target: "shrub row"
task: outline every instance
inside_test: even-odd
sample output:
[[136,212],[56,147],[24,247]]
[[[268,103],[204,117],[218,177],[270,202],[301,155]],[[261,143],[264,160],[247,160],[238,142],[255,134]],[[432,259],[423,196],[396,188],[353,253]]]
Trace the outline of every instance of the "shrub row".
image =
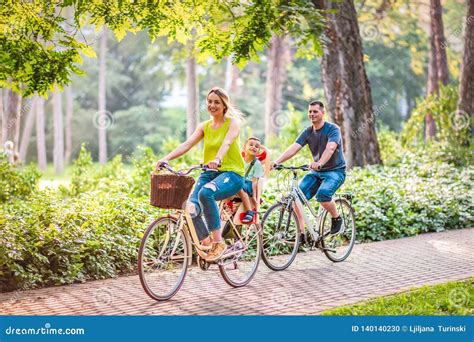
[[[69,283],[111,277],[135,270],[139,241],[147,224],[159,215],[159,210],[148,205],[149,174],[156,158],[151,151],[145,149],[135,161],[133,170],[126,172],[119,157],[103,167],[95,167],[84,149],[75,164],[70,187],[37,190],[37,172],[32,169],[20,170],[1,164],[1,181],[13,185],[2,192],[2,202],[0,206],[0,291]],[[398,158],[394,166],[376,166],[351,170],[341,191],[353,192],[359,241],[375,241],[414,235],[429,231],[437,231],[472,226],[474,209],[472,184],[474,179],[474,170],[473,166],[458,168],[448,163],[428,161],[419,156],[407,154]],[[265,189],[264,198],[266,205],[273,203],[282,193],[271,180]]]

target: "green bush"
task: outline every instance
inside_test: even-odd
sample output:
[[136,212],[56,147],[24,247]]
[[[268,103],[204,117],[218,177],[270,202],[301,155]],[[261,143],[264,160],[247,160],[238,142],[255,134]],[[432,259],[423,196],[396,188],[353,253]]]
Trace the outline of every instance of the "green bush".
[[23,169],[20,169],[15,166],[10,165],[4,153],[0,153],[0,204],[17,198],[26,199],[31,193],[37,189],[38,181],[40,177],[40,174],[34,166],[29,166]]
[[[474,167],[463,168],[459,169],[446,163],[436,163],[424,164],[406,157],[397,167],[379,166],[373,166],[365,168],[355,168],[349,171],[345,183],[339,192],[351,192],[353,196],[353,204],[356,216],[357,240],[362,241],[377,241],[411,236],[426,232],[466,227],[474,225],[474,209],[472,185],[474,181]],[[278,199],[284,191],[282,186],[277,187],[276,179],[272,179],[266,186],[263,197],[266,203],[262,207],[263,211]],[[312,203],[317,204],[313,198]]]
[[[439,95],[433,94],[420,100],[408,121],[404,125],[401,135],[401,143],[415,153],[422,153],[431,155],[433,160],[443,161],[462,166],[467,165],[472,165],[474,161],[474,156],[472,146],[474,142],[472,134],[472,117],[467,113],[457,111],[458,91],[456,86],[441,86]],[[425,126],[424,121],[427,113],[431,113],[436,123],[436,136],[434,140],[425,142],[424,137],[424,130]]]
[[2,229],[0,229],[0,291],[39,286],[65,284],[92,279],[106,278],[134,270],[136,263],[139,240],[144,230],[145,225],[151,221],[157,212],[146,201],[131,198],[125,194],[91,191],[66,199],[60,198],[57,193],[46,190],[32,196],[30,201],[17,200],[0,207]]
[[356,212],[357,237],[360,241],[392,239],[415,235],[430,231],[440,231],[471,226],[474,222],[473,215],[474,209],[472,184],[474,180],[474,167],[458,169],[451,165],[439,162],[427,164],[423,164],[413,159],[409,158],[397,167],[375,166],[363,169],[357,168],[349,172],[347,179],[341,191],[348,191],[354,194],[353,204]]
[[[33,169],[18,169],[0,163],[2,184],[13,184],[14,190],[3,191],[0,215],[0,291],[70,283],[110,277],[133,271],[136,267],[139,240],[148,224],[163,212],[148,205],[150,174],[158,158],[150,148],[139,148],[134,157],[132,171],[123,165],[119,157],[103,166],[93,165],[87,151],[83,148],[75,164],[70,186],[57,189],[37,190],[38,173]],[[353,204],[356,212],[357,236],[358,241],[371,241],[404,237],[426,232],[472,226],[474,209],[472,184],[474,179],[474,170],[472,166],[460,168],[448,163],[433,161],[428,156],[404,151],[392,160],[395,166],[374,166],[363,169],[357,168],[350,170],[342,191],[351,191],[354,195]],[[271,179],[265,188],[263,209],[277,200],[282,193]],[[292,164],[303,164],[308,159],[302,153],[292,160]],[[398,150],[392,135],[388,133],[381,138]],[[177,168],[186,167],[189,159],[171,163]],[[199,152],[194,152],[190,160],[199,160]]]

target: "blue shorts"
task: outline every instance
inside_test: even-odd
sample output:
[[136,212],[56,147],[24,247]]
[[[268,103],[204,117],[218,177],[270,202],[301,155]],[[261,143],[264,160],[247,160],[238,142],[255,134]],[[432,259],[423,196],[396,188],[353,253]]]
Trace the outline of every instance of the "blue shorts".
[[252,181],[250,180],[245,179],[244,182],[243,186],[243,190],[251,197],[253,196]]
[[300,181],[299,187],[305,196],[308,200],[312,198],[316,195],[317,202],[328,202],[332,200],[332,197],[339,187],[344,183],[346,176],[345,170],[341,170],[327,171],[312,171],[305,175],[301,182]]

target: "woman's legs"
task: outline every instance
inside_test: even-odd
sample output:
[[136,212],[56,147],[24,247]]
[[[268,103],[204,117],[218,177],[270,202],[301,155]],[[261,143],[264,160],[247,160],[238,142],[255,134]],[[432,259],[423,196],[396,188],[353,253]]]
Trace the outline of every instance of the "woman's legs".
[[226,246],[222,238],[221,229],[221,224],[219,210],[216,201],[222,200],[236,194],[242,187],[243,179],[241,176],[233,172],[223,172],[211,181],[203,186],[199,192],[198,196],[207,225],[214,241],[213,248],[208,254],[207,261],[215,261],[224,253]]
[[221,222],[218,207],[216,201],[222,200],[236,194],[242,187],[243,179],[241,176],[233,172],[223,172],[211,181],[204,185],[198,193],[198,197],[209,231],[212,232],[220,229]]
[[209,232],[203,219],[202,207],[199,201],[199,193],[202,188],[216,177],[218,173],[217,172],[205,171],[200,176],[189,199],[188,205],[188,209],[192,218],[198,237],[202,244],[206,245],[210,245],[212,241],[209,236]]

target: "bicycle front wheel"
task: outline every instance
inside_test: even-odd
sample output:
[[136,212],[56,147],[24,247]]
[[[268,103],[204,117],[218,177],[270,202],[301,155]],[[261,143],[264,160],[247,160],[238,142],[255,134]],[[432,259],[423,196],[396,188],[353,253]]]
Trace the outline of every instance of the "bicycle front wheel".
[[300,231],[300,226],[296,214],[292,208],[287,208],[285,203],[276,203],[268,209],[262,219],[263,239],[262,259],[269,268],[275,271],[279,271],[284,270],[290,266],[297,254],[299,245]]
[[326,256],[333,262],[340,262],[345,260],[350,254],[355,243],[356,231],[354,212],[353,209],[347,200],[343,198],[340,198],[335,200],[337,210],[343,222],[340,232],[335,235],[328,235],[331,228],[331,216],[326,210],[324,213],[322,219],[321,230],[320,230],[322,238],[321,245]]
[[229,226],[232,232],[231,237],[226,239],[228,247],[222,258],[218,263],[220,272],[226,282],[233,287],[241,287],[247,285],[252,279],[256,273],[260,259],[262,246],[261,235],[261,229],[259,224],[244,224],[236,227],[228,220],[224,226]]
[[146,293],[152,298],[159,301],[168,300],[176,294],[182,285],[187,271],[188,261],[191,256],[188,245],[187,236],[184,232],[178,229],[178,224],[176,219],[169,217],[161,217],[153,222],[146,230],[142,239],[139,250],[138,261],[139,277],[142,285]]

